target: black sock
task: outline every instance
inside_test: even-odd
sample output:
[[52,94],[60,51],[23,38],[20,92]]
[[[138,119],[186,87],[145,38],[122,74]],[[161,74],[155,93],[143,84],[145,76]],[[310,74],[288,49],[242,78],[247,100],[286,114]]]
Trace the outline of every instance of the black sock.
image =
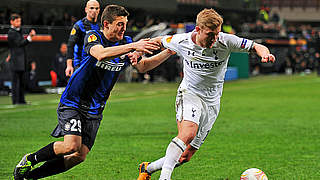
[[50,176],[64,172],[68,169],[65,168],[64,160],[64,157],[62,156],[55,159],[51,160],[50,160],[44,163],[44,164],[37,168],[29,172],[27,176],[25,177],[28,179],[38,179]]
[[30,162],[31,160],[32,166],[33,166],[38,163],[41,162],[50,160],[54,159],[58,157],[54,152],[54,150],[53,146],[54,142],[51,143],[37,151],[37,152],[30,154],[27,158]]

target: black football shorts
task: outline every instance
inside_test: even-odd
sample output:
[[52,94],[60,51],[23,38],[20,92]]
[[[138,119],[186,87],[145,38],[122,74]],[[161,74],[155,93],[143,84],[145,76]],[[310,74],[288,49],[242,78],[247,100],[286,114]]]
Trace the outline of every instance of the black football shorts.
[[86,144],[90,151],[93,145],[99,128],[102,117],[102,115],[94,116],[90,114],[81,111],[73,107],[66,106],[60,103],[59,104],[57,109],[58,123],[58,124],[51,134],[52,136],[57,138],[62,137],[65,135],[77,135],[82,137],[82,144]]

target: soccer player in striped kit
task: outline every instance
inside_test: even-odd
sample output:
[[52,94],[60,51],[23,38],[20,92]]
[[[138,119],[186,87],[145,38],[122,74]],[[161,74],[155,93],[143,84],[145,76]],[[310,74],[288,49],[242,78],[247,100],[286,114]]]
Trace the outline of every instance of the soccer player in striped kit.
[[71,76],[76,69],[80,67],[82,59],[82,57],[84,53],[84,38],[87,32],[91,30],[99,30],[101,29],[101,25],[97,20],[100,10],[100,5],[98,1],[96,0],[88,0],[85,7],[86,17],[85,17],[78,21],[74,24],[69,37],[68,41],[67,60],[67,67],[65,70],[66,76]]
[[[116,5],[107,5],[102,14],[101,21],[103,25],[103,31],[99,31],[95,30],[89,31],[85,37],[85,53],[82,59],[83,63],[78,70],[73,73],[64,92],[61,97],[57,110],[58,118],[58,124],[51,134],[54,137],[63,137],[63,141],[55,141],[45,146],[34,153],[26,154],[14,169],[14,180],[33,179],[38,179],[64,172],[83,162],[93,145],[102,119],[102,113],[105,107],[106,102],[114,85],[118,79],[120,72],[130,65],[130,60],[126,54],[132,51],[137,51],[138,54],[149,53],[159,49],[159,44],[148,39],[143,39],[137,42],[132,42],[131,37],[124,35],[126,29],[128,12],[124,7]],[[140,61],[139,65],[134,65],[140,72],[147,71],[157,66],[170,56],[170,51],[166,50],[154,56]],[[40,162],[44,162],[44,164],[34,169],[31,168]]]

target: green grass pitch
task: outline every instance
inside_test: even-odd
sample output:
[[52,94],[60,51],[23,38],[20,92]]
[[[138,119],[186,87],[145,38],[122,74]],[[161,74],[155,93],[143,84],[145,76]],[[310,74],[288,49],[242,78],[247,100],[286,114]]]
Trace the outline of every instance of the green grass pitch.
[[[225,83],[220,114],[211,132],[203,145],[190,162],[174,170],[172,178],[176,180],[238,180],[244,170],[255,167],[263,170],[270,180],[320,180],[320,78],[313,74],[306,76],[263,76]],[[177,83],[141,84],[131,83],[133,84],[118,83],[114,89],[104,112],[104,117],[94,146],[85,162],[62,174],[47,178],[47,179],[64,180],[133,180],[137,178],[137,165],[143,161],[153,161],[163,156],[169,142],[177,133],[174,107]],[[50,133],[54,128],[57,122],[56,109],[60,96],[55,94],[35,95],[28,94],[26,98],[33,105],[12,107],[10,97],[0,96],[0,179],[9,179],[15,166],[25,153],[32,152],[57,139],[50,137]],[[152,174],[152,179],[158,179],[160,172]]]

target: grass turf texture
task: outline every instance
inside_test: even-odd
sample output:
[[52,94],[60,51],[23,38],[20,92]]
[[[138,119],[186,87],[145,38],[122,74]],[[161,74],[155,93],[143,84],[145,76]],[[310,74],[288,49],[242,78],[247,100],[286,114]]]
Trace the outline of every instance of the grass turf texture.
[[[197,152],[190,162],[176,169],[173,173],[173,180],[223,180],[227,179],[232,180],[240,179],[241,172],[249,168],[255,167],[263,170],[271,180],[315,180],[320,179],[320,110],[320,78],[313,74],[308,76],[264,76],[225,83],[220,114],[212,130],[201,149]],[[82,180],[95,180],[99,179],[114,180],[134,180],[137,176],[137,165],[143,161],[152,161],[162,157],[169,142],[177,133],[174,107],[176,91],[178,84],[132,84],[118,83],[114,89],[104,112],[104,116],[94,147],[87,157],[85,162],[62,174],[47,178],[47,179]],[[0,96],[0,179],[8,179],[12,174],[14,167],[26,152],[33,152],[55,140],[49,135],[57,123],[56,110],[60,95],[47,94],[43,95],[27,95],[26,99],[32,102],[32,105],[22,106],[10,106],[10,97]],[[160,172],[152,174],[152,179],[158,179]]]

